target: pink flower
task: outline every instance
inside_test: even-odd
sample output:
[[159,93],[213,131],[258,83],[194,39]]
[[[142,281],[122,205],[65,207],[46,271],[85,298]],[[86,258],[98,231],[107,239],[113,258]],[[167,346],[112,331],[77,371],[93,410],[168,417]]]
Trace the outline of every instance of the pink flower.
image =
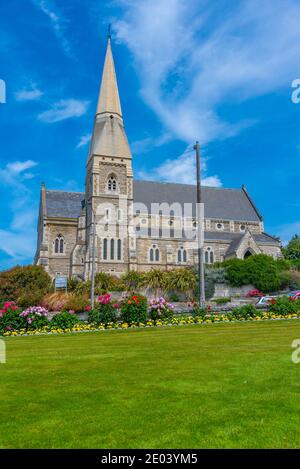
[[91,309],[92,309],[90,305],[88,305],[85,307],[85,311],[91,311]]
[[71,314],[75,314],[75,311],[73,310],[69,310],[70,315]]

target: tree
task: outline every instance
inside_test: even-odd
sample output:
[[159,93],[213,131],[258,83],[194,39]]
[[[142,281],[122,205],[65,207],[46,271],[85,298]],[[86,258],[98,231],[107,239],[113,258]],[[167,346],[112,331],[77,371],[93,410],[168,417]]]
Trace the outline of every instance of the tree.
[[50,291],[52,282],[50,277],[46,271],[44,270],[42,266],[36,266],[30,265],[28,266],[18,266],[6,271],[0,272],[0,298],[4,300],[9,300],[16,301],[21,297],[29,293],[32,295],[35,293],[39,295],[44,294]]
[[283,250],[285,258],[291,260],[296,260],[300,259],[300,236],[296,234],[292,238],[289,242],[284,250]]

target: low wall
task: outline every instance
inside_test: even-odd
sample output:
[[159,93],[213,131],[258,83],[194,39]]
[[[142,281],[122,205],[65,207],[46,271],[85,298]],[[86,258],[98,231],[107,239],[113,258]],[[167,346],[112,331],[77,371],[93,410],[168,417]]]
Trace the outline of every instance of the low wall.
[[232,287],[227,284],[215,284],[215,292],[213,298],[229,297],[233,297],[237,298],[239,297],[243,297],[251,290],[255,289],[256,288],[252,285],[247,285],[240,287]]

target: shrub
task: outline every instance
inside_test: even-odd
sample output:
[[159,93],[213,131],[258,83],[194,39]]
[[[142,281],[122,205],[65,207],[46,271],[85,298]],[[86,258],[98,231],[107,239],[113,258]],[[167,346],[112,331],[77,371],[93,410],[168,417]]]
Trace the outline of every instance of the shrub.
[[208,314],[209,314],[211,309],[210,306],[206,306],[203,308],[201,308],[198,302],[194,300],[189,303],[188,304],[188,313],[193,315],[194,316],[198,316],[203,318]]
[[212,301],[218,305],[221,305],[226,304],[230,302],[231,302],[231,298],[229,297],[223,297],[221,298],[216,298],[212,300]]
[[224,266],[226,269],[226,276],[227,280],[231,286],[238,287],[249,284],[253,284],[258,290],[269,292],[276,291],[281,288],[283,279],[282,276],[282,270],[284,266],[282,262],[274,260],[272,257],[264,254],[257,255],[254,255],[245,260],[237,259],[231,259],[224,262]]
[[58,292],[54,293],[50,293],[44,296],[40,304],[50,311],[61,311],[65,309],[65,305],[66,305],[70,297],[70,293],[67,293]]
[[273,299],[269,305],[269,311],[275,314],[279,314],[285,316],[289,314],[297,313],[300,309],[300,300],[294,300],[289,297],[285,296],[275,299]]
[[111,296],[109,293],[104,295],[100,295],[98,299],[98,303],[94,309],[89,311],[88,318],[88,322],[91,323],[97,324],[97,325],[101,323],[106,324],[117,321],[117,309],[119,305],[111,303]]
[[80,282],[81,283],[79,279],[75,278],[68,278],[67,287],[68,292],[75,292]]
[[300,288],[300,273],[298,270],[294,269],[293,270],[281,272],[281,282],[283,287],[287,287],[291,290],[296,290]]
[[160,290],[164,290],[166,285],[166,273],[159,269],[152,269],[149,271],[144,273],[141,280],[141,285],[145,287],[149,288],[155,291],[155,295],[158,296],[159,289]]
[[20,310],[17,305],[13,302],[5,302],[3,307],[0,311],[0,335],[7,331],[14,330],[18,330],[25,327],[26,323],[25,319],[20,316]]
[[122,280],[122,279],[116,276],[111,276],[111,291],[120,292],[122,292],[126,290],[126,286]]
[[87,295],[89,296],[91,292],[91,282],[90,280],[88,281],[79,281],[79,282],[76,287],[74,293],[78,295]]
[[113,283],[112,276],[104,272],[98,272],[95,276],[95,291],[99,294],[106,293],[112,290]]
[[22,308],[26,308],[32,305],[40,305],[42,302],[44,295],[45,294],[41,291],[29,291],[22,293],[20,297],[17,300],[17,304]]
[[158,298],[156,298],[150,301],[149,306],[149,315],[152,320],[162,319],[165,320],[170,320],[173,316],[173,312],[174,306],[170,303],[169,303],[162,297]]
[[52,283],[51,278],[42,266],[31,266],[18,266],[6,271],[0,273],[0,297],[6,300],[10,300],[15,301],[24,294],[25,294],[31,291],[36,291],[44,293],[44,294],[50,291]]
[[62,312],[57,314],[51,319],[50,324],[49,324],[52,329],[58,329],[56,328],[65,329],[69,329],[80,322],[77,318],[75,314],[64,311]]
[[73,293],[68,298],[68,299],[65,304],[63,309],[67,311],[73,311],[77,313],[79,313],[85,311],[85,309],[88,303],[88,298],[85,296],[80,295]]
[[20,312],[20,317],[25,319],[26,323],[26,327],[32,329],[38,329],[48,325],[49,321],[48,320],[48,310],[40,306],[32,306],[34,307],[30,307],[21,313]]
[[173,291],[185,293],[190,297],[196,286],[196,276],[193,270],[184,268],[179,269],[173,270],[165,273],[165,279],[164,283],[165,287],[168,291]]
[[144,275],[132,270],[129,270],[127,273],[123,274],[121,278],[123,283],[128,291],[136,291],[137,289],[140,285],[142,281],[143,276]]
[[242,318],[246,319],[249,317],[254,317],[260,314],[258,312],[256,309],[253,305],[249,304],[251,305],[246,305],[239,307],[233,308],[232,312],[231,313],[232,317],[238,319]]
[[134,322],[138,323],[145,322],[147,318],[147,299],[143,295],[137,294],[132,293],[124,298],[121,304],[121,316],[123,321],[128,323],[132,323]]

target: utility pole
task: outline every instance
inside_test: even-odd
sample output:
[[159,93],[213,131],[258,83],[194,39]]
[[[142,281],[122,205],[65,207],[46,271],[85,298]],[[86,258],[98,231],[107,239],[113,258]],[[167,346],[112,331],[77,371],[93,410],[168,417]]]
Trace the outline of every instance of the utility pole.
[[94,303],[95,303],[94,299],[95,297],[94,293],[95,287],[95,267],[96,247],[95,245],[96,231],[95,215],[94,212],[93,207],[91,207],[92,209],[92,266],[91,279],[92,283],[91,288],[91,304],[92,310],[94,307]]
[[204,238],[203,233],[203,229],[202,204],[201,178],[200,152],[200,146],[198,140],[193,148],[196,152],[197,183],[197,223],[198,231],[197,229],[198,241],[198,275],[199,303],[199,307],[204,308],[205,306],[205,286],[204,269],[203,248]]

